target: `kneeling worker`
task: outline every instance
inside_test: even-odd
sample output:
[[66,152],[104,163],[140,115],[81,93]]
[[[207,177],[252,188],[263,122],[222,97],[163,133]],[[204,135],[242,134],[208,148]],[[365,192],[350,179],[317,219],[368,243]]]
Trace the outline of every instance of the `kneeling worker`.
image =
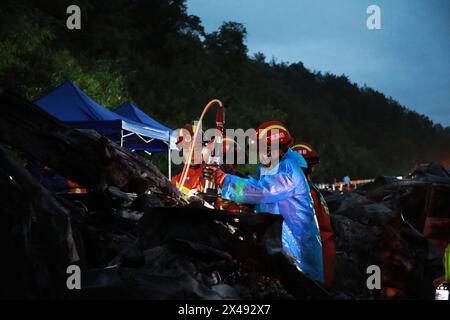
[[[180,190],[182,194],[191,196],[198,192],[203,191],[205,186],[204,181],[201,177],[202,175],[202,171],[204,167],[204,163],[200,161],[197,163],[195,157],[193,156],[190,164],[188,170],[185,181],[182,188]],[[194,135],[195,128],[190,124],[186,124],[183,129],[179,131],[179,135],[178,139],[177,144],[183,146],[187,148],[193,148],[192,144],[192,140]],[[179,185],[181,177],[181,173],[180,173],[172,177],[171,181],[177,188]],[[184,152],[183,155],[187,162],[187,152]]]
[[[204,174],[215,181],[221,188],[222,198],[239,203],[254,204],[256,213],[264,212],[282,215],[284,219],[282,231],[283,248],[286,253],[294,258],[297,266],[312,279],[323,282],[323,272],[322,251],[319,230],[314,214],[312,199],[306,178],[300,167],[308,167],[304,157],[288,148],[292,145],[292,137],[284,125],[277,121],[270,121],[257,128],[256,140],[258,148],[259,160],[258,172],[256,178],[244,178],[226,173],[216,167],[205,167]],[[279,145],[279,163],[272,161],[276,154],[271,154],[274,145]],[[267,154],[265,155],[260,151],[265,144],[263,138],[267,143]]]

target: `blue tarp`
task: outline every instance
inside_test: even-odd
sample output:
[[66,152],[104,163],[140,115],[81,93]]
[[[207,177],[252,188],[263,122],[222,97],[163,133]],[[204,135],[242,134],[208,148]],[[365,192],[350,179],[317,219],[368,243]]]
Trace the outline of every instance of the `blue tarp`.
[[[152,152],[161,152],[167,150],[167,145],[170,141],[171,130],[161,125],[156,127],[147,124],[136,122],[107,109],[95,101],[87,95],[71,81],[67,81],[58,87],[45,96],[35,101],[35,104],[55,117],[73,127],[81,129],[93,129],[106,136],[115,142],[120,143],[122,133],[125,135],[129,133],[134,133],[123,138],[123,146],[129,149],[136,150],[144,150]],[[147,141],[155,139],[148,143],[144,142],[138,135],[139,135]]]

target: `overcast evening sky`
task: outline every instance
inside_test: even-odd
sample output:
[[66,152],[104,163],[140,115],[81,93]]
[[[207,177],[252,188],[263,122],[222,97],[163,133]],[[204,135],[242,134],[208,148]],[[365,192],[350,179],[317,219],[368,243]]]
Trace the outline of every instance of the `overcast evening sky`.
[[[338,75],[345,74],[354,82],[361,86],[365,84],[392,97],[406,107],[429,116],[432,120],[450,127],[450,0],[444,0],[194,0],[187,0],[189,13],[200,17],[207,32],[216,31],[224,21],[234,21],[243,23],[248,31],[247,44],[250,56],[259,51],[264,53],[269,60],[274,56],[278,61],[293,62],[301,61],[309,69]],[[378,5],[381,10],[381,30],[368,30],[366,26],[367,15],[366,10],[370,4]]]

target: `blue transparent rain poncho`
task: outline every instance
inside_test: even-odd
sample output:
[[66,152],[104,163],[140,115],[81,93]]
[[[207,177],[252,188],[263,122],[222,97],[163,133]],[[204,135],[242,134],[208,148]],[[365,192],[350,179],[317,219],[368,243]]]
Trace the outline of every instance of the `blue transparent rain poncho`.
[[296,152],[289,149],[277,165],[268,171],[260,164],[256,178],[242,178],[228,174],[225,179],[222,189],[222,198],[239,203],[255,204],[257,213],[264,212],[283,215],[284,220],[282,234],[283,250],[294,258],[298,267],[306,274],[315,280],[323,282],[323,271],[322,250],[319,230],[313,207],[313,202],[306,178],[301,168],[307,166],[305,159]]

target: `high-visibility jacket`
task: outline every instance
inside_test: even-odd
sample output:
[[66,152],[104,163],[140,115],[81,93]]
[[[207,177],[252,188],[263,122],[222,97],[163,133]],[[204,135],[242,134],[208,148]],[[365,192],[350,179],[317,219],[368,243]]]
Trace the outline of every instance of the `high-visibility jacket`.
[[323,267],[321,241],[317,222],[314,214],[313,203],[308,183],[301,167],[307,167],[305,159],[299,154],[289,149],[275,168],[268,169],[260,165],[256,178],[241,178],[227,173],[222,188],[222,198],[239,203],[255,204],[255,212],[260,213],[265,212],[282,215],[284,219],[282,231],[283,250],[295,259],[296,265],[306,274],[318,281],[323,282]]
[[323,264],[324,270],[324,283],[331,286],[334,273],[335,261],[335,255],[336,251],[334,241],[334,232],[332,228],[328,207],[325,200],[319,190],[309,178],[308,175],[308,180],[314,204],[314,209],[319,228],[322,245]]
[[[180,191],[183,194],[187,195],[192,193],[196,191],[200,192],[204,190],[205,185],[204,184],[204,179],[201,179],[203,166],[199,166],[197,167],[189,167],[183,187]],[[171,178],[171,181],[178,189],[181,178],[181,173],[178,174]]]

